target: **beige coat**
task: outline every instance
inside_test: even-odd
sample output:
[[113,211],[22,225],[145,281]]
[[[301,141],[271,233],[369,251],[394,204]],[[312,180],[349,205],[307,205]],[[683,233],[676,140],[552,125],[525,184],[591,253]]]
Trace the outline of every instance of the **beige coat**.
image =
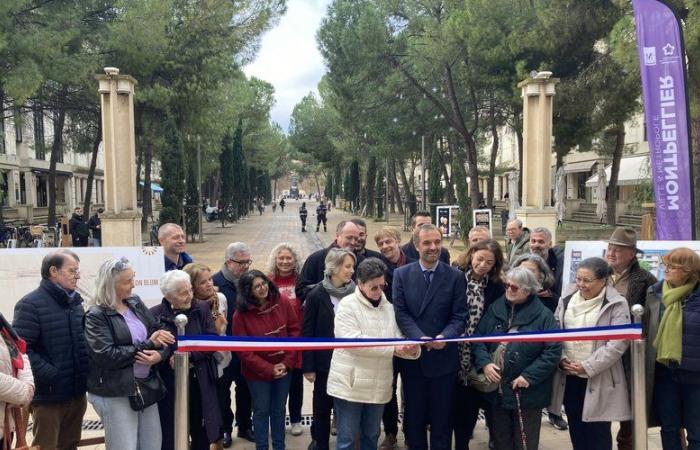
[[[622,361],[622,357],[629,345],[629,341],[594,341],[593,353],[582,364],[589,378],[586,391],[582,416],[583,422],[608,421],[622,421],[631,420],[631,410],[628,387]],[[630,320],[629,306],[627,300],[613,288],[608,286],[595,326],[605,326],[629,324]],[[560,370],[556,371],[553,384],[552,401],[549,411],[560,411],[563,401],[566,379],[566,374]],[[567,305],[574,292],[570,290],[562,295],[555,313],[557,319],[562,325]]]
[[[13,378],[11,361],[8,349],[4,340],[0,336],[0,438],[2,438],[4,431],[6,405],[26,406],[31,402],[34,390],[34,382],[29,360],[27,356],[23,354],[24,368],[18,372],[18,378]],[[14,431],[14,422],[11,416],[10,421],[11,431]]]
[[[337,349],[333,351],[326,392],[331,396],[357,403],[384,404],[391,400],[392,392],[394,347],[373,347],[358,349]],[[358,286],[353,293],[343,298],[337,306],[334,324],[335,338],[398,338],[402,337],[396,322],[393,306],[386,299],[383,293],[379,307],[374,307],[361,293]],[[420,355],[420,351],[415,357],[410,359],[417,359]]]

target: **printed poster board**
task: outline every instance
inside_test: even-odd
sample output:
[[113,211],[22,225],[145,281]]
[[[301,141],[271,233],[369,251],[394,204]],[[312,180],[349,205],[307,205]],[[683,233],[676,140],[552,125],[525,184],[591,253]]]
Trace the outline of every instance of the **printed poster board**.
[[436,206],[436,226],[441,230],[443,237],[452,236],[459,222],[459,206],[457,205]]
[[[135,275],[135,287],[133,292],[141,298],[149,307],[160,303],[162,296],[159,286],[159,281],[164,272],[164,257],[162,247],[89,247],[81,248],[71,247],[70,250],[75,252],[80,258],[80,277],[77,288],[86,303],[93,295],[98,268],[109,257],[127,257],[134,267]],[[0,299],[0,311],[8,321],[12,321],[15,304],[19,299],[39,286],[41,279],[40,269],[42,259],[47,253],[57,250],[56,248],[25,248],[21,249],[0,249],[0,284],[4,293]]]
[[491,236],[493,236],[492,223],[493,225],[493,213],[491,209],[474,209],[473,212],[473,226],[484,226],[488,228]]

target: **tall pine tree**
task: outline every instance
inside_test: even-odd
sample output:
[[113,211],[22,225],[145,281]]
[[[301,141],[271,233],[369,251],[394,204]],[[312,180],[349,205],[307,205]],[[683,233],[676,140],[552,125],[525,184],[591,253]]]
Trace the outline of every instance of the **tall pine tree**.
[[172,119],[167,119],[165,125],[165,144],[160,153],[160,160],[162,164],[161,171],[161,184],[163,191],[161,198],[162,206],[159,219],[159,224],[170,223],[175,223],[182,224],[183,210],[183,202],[185,194],[185,187],[184,182],[185,178],[184,157],[184,152],[181,137]]
[[234,205],[236,192],[235,183],[235,172],[236,168],[234,150],[234,137],[227,133],[223,138],[221,152],[219,159],[220,163],[221,192],[220,203],[224,211],[220,213],[224,213],[228,206]]

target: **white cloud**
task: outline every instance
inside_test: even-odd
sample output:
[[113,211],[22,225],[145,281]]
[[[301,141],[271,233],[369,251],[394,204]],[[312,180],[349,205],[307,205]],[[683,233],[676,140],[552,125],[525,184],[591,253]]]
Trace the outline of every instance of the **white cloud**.
[[255,61],[244,68],[244,72],[249,76],[255,76],[274,84],[276,103],[271,113],[272,120],[281,125],[283,129],[287,129],[293,108],[309,91],[316,91],[316,86],[325,72],[323,60],[317,48],[316,33],[325,14],[327,7],[331,0],[289,0],[286,14],[281,19],[279,25],[263,36],[259,53]]

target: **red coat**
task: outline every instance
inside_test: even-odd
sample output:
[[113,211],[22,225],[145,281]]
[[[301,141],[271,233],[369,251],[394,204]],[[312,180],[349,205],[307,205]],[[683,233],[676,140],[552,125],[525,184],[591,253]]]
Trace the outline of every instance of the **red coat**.
[[[296,297],[295,290],[297,279],[295,275],[284,277],[276,277],[272,274],[268,276],[272,282],[278,287],[281,296],[288,299],[292,305],[299,319],[299,323],[303,324],[303,314],[300,300]],[[302,352],[297,352],[297,358],[293,367],[295,369],[302,369]]]
[[[290,301],[283,297],[278,300],[271,300],[264,308],[252,307],[245,311],[236,310],[233,316],[233,336],[282,337],[298,337],[300,333],[300,321]],[[295,366],[297,358],[297,351],[248,351],[236,352],[241,361],[241,373],[247,379],[255,381],[273,381],[273,368],[275,364],[282,363],[290,369]]]

